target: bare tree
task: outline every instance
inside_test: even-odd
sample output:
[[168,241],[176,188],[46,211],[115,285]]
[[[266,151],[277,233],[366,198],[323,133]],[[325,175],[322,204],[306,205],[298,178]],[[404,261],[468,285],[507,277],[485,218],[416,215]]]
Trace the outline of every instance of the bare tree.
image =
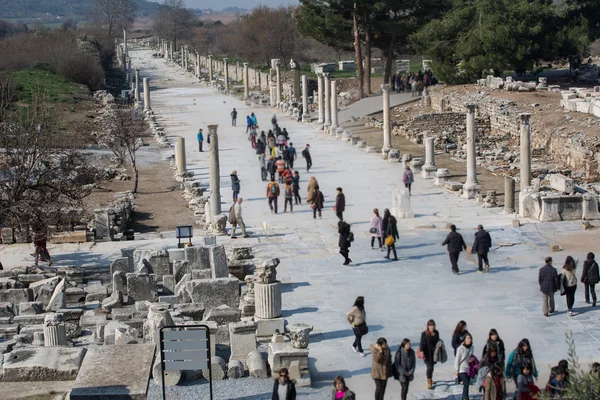
[[108,37],[119,36],[121,29],[126,29],[132,25],[135,18],[136,6],[133,0],[92,0],[89,12],[90,18],[94,21],[99,23],[107,28]]
[[153,26],[155,31],[160,37],[169,38],[174,44],[174,48],[177,48],[177,40],[189,35],[194,24],[194,16],[191,11],[187,9],[183,0],[164,0],[164,2],[160,7],[154,18]]

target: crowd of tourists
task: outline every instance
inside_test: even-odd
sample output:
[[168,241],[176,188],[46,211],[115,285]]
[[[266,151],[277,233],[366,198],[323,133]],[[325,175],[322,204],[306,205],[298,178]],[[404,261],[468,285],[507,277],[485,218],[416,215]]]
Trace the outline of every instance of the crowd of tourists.
[[390,81],[391,85],[391,89],[397,93],[404,92],[411,92],[413,97],[421,96],[423,89],[429,86],[437,84],[437,80],[429,69],[424,72],[420,71],[417,73],[394,73],[392,76]]

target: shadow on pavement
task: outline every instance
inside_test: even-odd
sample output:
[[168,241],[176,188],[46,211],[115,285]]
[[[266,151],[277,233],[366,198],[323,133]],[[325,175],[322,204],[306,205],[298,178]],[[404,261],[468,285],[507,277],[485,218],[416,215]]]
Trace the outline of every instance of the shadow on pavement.
[[292,315],[306,313],[316,312],[318,311],[318,307],[302,307],[297,309],[289,310],[283,310],[282,312],[282,316],[286,318]]
[[296,282],[298,283],[282,284],[281,292],[282,291],[284,293],[288,292],[292,292],[295,289],[299,287],[311,286],[309,282]]

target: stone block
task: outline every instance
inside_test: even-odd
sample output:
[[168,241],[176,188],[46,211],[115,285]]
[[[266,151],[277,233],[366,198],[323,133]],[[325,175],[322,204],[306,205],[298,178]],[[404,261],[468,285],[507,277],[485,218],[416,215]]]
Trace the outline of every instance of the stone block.
[[125,329],[123,328],[119,328],[115,330],[115,345],[120,346],[125,345],[136,344],[140,341],[138,331],[136,328],[129,327]]
[[145,274],[127,273],[127,291],[129,298],[135,301],[147,301],[154,302],[157,298],[154,275]]
[[573,179],[572,179],[561,174],[551,174],[549,179],[551,188],[558,191],[562,193],[571,193],[574,189],[575,185]]
[[108,297],[108,287],[101,285],[88,285],[84,288],[85,296],[85,301],[88,302],[98,301],[101,302]]
[[283,317],[274,318],[266,319],[255,317],[255,320],[257,324],[257,336],[261,338],[271,338],[277,329],[280,333],[284,333],[284,327],[285,321]]
[[175,293],[175,279],[174,275],[164,275],[162,280],[163,284],[163,295],[171,295]]
[[230,358],[228,366],[227,377],[229,379],[239,379],[244,377],[245,373],[245,369],[243,364],[241,361],[233,359]]
[[81,347],[74,348],[64,347],[34,347],[17,349],[4,355],[3,370],[3,381],[8,382],[70,381],[76,378],[80,369],[83,360],[86,353],[86,349]]
[[163,250],[161,251],[153,251],[149,256],[148,261],[152,267],[152,272],[156,277],[158,279],[162,278],[162,276],[172,274],[169,258],[168,251]]
[[220,305],[220,306],[213,308],[208,314],[205,319],[207,321],[215,321],[219,325],[228,325],[232,323],[240,322],[241,312],[238,308],[232,308],[226,305]]
[[37,297],[44,288],[49,288],[52,293],[54,289],[60,281],[60,277],[56,276],[53,277],[34,282],[29,285],[29,289],[31,289],[35,301]]
[[83,288],[77,287],[67,287],[65,290],[66,301],[69,303],[82,303],[86,301],[86,294]]
[[0,278],[0,290],[12,289],[16,289],[23,288],[23,284],[15,277],[2,277],[4,278]]
[[184,260],[185,261],[175,261],[173,264],[173,274],[176,283],[179,283],[183,277],[187,274],[191,274],[192,269],[191,268],[188,262]]
[[195,321],[202,321],[205,311],[205,307],[203,303],[187,303],[185,304],[180,304],[175,306],[175,309],[180,312],[180,314],[184,317],[190,318]]
[[159,296],[158,299],[159,302],[164,303],[171,305],[174,305],[179,303],[179,297],[175,295],[169,295],[165,296]]
[[600,214],[598,204],[598,196],[591,194],[583,194],[582,213],[582,218],[585,220],[600,220]]
[[252,253],[252,247],[250,246],[236,246],[231,249],[231,259],[242,260],[252,259],[253,258]]
[[[148,385],[155,351],[155,346],[151,344],[134,344],[126,346],[91,346],[78,374],[70,394],[70,400],[145,400],[147,396]],[[115,371],[122,370],[123,366],[127,366],[127,373],[115,373]]]
[[209,235],[211,236],[206,236],[201,238],[201,240],[204,246],[209,246],[218,244],[217,243],[216,236],[214,235]]
[[240,298],[240,281],[236,278],[218,278],[220,279],[202,280],[192,280],[186,283],[185,289],[193,303],[203,303],[208,311],[223,304],[227,305],[233,308],[238,306]]
[[22,302],[24,303],[19,303],[19,315],[37,315],[42,313],[43,311],[43,304],[40,302]]
[[224,278],[228,277],[227,257],[225,251],[223,244],[218,246],[212,246],[208,248],[210,264],[211,271],[213,279],[220,278]]
[[184,275],[180,281],[176,284],[175,289],[175,294],[179,296],[181,304],[182,303],[187,303],[191,302],[191,299],[185,289],[187,282],[191,281],[192,279],[191,273],[189,273]]
[[128,257],[121,257],[114,260],[111,264],[110,268],[110,272],[111,276],[116,272],[120,272],[124,277],[127,273],[131,273],[135,272],[133,268],[133,264]]
[[258,351],[253,351],[247,355],[246,362],[249,372],[250,376],[257,378],[268,378],[267,364]]
[[[208,379],[209,377],[213,380],[224,380],[227,375],[227,371],[226,362],[222,358],[214,355],[211,359],[211,366],[210,375],[208,372],[204,377]],[[204,373],[203,371],[203,375],[205,375]]]
[[101,312],[97,309],[95,310],[90,310],[84,311],[83,315],[80,317],[80,321],[79,323],[82,328],[93,328],[100,324],[107,322],[107,316],[105,313]]
[[20,315],[13,317],[13,323],[15,324],[28,325],[37,324],[41,324],[45,321],[44,320],[46,314],[36,314],[32,315]]
[[212,270],[203,269],[201,270],[192,270],[191,279],[193,280],[204,279],[204,280],[213,278],[212,277]]
[[3,290],[0,290],[0,302],[10,302],[14,304],[19,304],[19,303],[32,301],[32,294],[31,289],[7,289]]
[[281,368],[287,368],[289,371],[294,363],[297,370],[295,374],[300,376],[293,377],[300,386],[310,386],[310,374],[308,371],[308,349],[299,349],[295,348],[289,343],[269,343],[268,348],[268,361],[271,368],[272,377],[277,377]]
[[229,334],[230,340],[231,358],[239,360],[244,363],[249,353],[256,350],[257,343],[256,338],[256,332],[257,326],[256,322],[250,321],[243,321],[239,322],[233,322],[229,323]]
[[254,260],[250,259],[233,259],[228,262],[228,273],[233,276],[241,280],[244,280],[245,276],[249,275],[254,273],[255,265]]
[[127,329],[128,325],[124,324],[123,322],[115,321],[110,321],[104,326],[103,331],[103,343],[106,345],[115,345],[115,331],[118,329]]
[[209,252],[207,248],[202,246],[193,246],[184,248],[187,261],[191,270],[200,269],[210,269]]
[[133,319],[134,314],[136,310],[135,308],[131,306],[126,306],[128,307],[116,308],[112,309],[111,313],[113,321],[125,321]]
[[168,250],[169,254],[169,260],[171,264],[173,264],[178,261],[185,261],[186,257],[185,248],[180,248],[182,249],[170,249]]
[[457,192],[461,190],[463,186],[463,183],[454,181],[446,181],[444,185],[445,189],[448,189],[446,190]]

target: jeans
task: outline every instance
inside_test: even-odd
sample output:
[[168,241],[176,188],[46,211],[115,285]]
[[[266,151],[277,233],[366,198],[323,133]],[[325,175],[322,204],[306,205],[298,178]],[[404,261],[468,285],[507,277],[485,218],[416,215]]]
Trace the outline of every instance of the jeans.
[[427,379],[431,379],[433,378],[434,366],[435,365],[433,361],[428,359],[424,361],[426,366],[426,377]]
[[387,257],[388,259],[390,255],[390,251],[393,251],[394,257],[394,259],[397,259],[397,252],[395,246],[395,244],[391,244],[393,245],[387,247]]
[[232,126],[236,127],[234,126],[236,126],[236,122],[237,118],[232,118]]
[[317,211],[320,219],[322,216],[322,210],[320,209],[314,208],[313,211],[313,218],[316,219],[317,213]]
[[483,269],[483,265],[488,266],[489,266],[488,255],[488,253],[482,254],[477,253],[478,259],[478,267],[479,271],[482,271]]
[[411,194],[411,185],[413,184],[409,183],[405,183],[405,188],[407,188],[409,192],[409,197]]
[[286,197],[284,203],[284,212],[288,211],[287,210],[287,206],[289,203],[290,208],[290,212],[293,212],[292,199],[293,198],[290,198]]
[[353,343],[353,347],[359,351],[357,352],[363,353],[363,350],[361,342],[362,338],[362,335],[359,333],[357,328],[353,328],[353,331],[355,336],[355,340]]
[[238,197],[239,191],[233,191],[233,198],[234,202],[237,201]]
[[293,170],[294,166],[294,160],[292,157],[291,159],[287,161],[287,165],[288,163],[289,168]]
[[[378,242],[379,246],[379,248],[382,248],[382,239],[381,237],[377,237]],[[374,246],[375,237],[371,237],[371,247],[375,247]]]
[[407,398],[409,387],[409,382],[408,380],[405,382],[400,382],[401,386],[401,400],[407,400]]
[[565,291],[567,307],[570,312],[572,310],[575,299],[575,294],[577,286],[572,286],[574,287],[565,287]]
[[542,293],[542,299],[543,303],[542,306],[543,314],[546,315],[550,313],[554,312],[555,308],[554,296],[554,292],[547,293],[543,292]]
[[312,166],[312,159],[310,158],[306,158],[306,168],[308,173],[309,170]]
[[585,283],[585,301],[589,303],[589,296],[591,291],[591,294],[593,305],[595,305],[597,300],[595,289],[595,284],[591,284]]
[[295,201],[295,204],[301,204],[301,198],[299,194],[299,188],[293,188],[293,193]]
[[374,378],[376,387],[375,394],[375,400],[384,400],[385,390],[386,390],[387,380],[375,379]]
[[462,400],[469,400],[469,394],[470,378],[467,373],[462,373],[461,371],[460,375],[460,379],[461,379],[463,383],[463,387]]
[[342,221],[343,221],[343,212],[336,211],[336,215],[339,220]]
[[460,272],[459,271],[458,265],[457,265],[460,253],[461,252],[455,252],[457,253],[451,252],[450,251],[449,256],[452,268],[452,271],[456,272]]
[[273,210],[276,215],[277,213],[277,200],[278,200],[277,196],[269,196],[268,199],[268,203],[271,210],[272,212]]
[[199,152],[203,152],[203,142],[201,141],[197,142],[199,143]]

